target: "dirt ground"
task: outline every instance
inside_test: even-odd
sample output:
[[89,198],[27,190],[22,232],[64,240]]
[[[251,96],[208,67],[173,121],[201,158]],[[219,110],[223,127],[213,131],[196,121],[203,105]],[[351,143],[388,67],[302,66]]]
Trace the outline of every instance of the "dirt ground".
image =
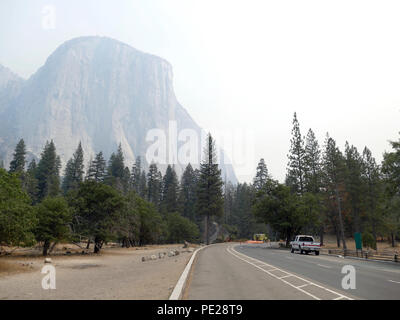
[[[141,248],[125,248],[109,247],[104,249],[100,255],[58,254],[51,256],[52,264],[56,270],[56,289],[43,290],[41,283],[44,276],[40,271],[44,265],[44,258],[30,252],[14,252],[12,256],[0,256],[0,299],[106,299],[168,299],[174,287],[192,254],[181,245],[166,245],[164,246],[148,246]],[[175,256],[154,260],[142,262],[142,257],[153,255],[163,252],[168,252],[172,250],[177,250],[181,253]]]

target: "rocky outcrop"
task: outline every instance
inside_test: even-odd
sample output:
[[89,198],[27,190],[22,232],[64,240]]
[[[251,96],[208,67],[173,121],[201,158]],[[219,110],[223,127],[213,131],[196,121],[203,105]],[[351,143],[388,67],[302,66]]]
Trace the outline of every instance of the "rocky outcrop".
[[[109,38],[99,37],[82,37],[68,41],[62,45],[49,57],[44,65],[26,81],[0,68],[0,156],[8,163],[11,159],[14,147],[21,137],[25,140],[30,157],[39,157],[46,140],[53,139],[64,166],[81,140],[86,162],[97,152],[102,151],[108,158],[121,142],[128,167],[132,165],[137,155],[143,156],[151,142],[146,142],[146,135],[149,130],[155,128],[162,129],[168,135],[168,125],[170,120],[176,120],[178,130],[189,128],[196,130],[200,135],[201,129],[179,103],[174,95],[171,65],[163,59],[137,50],[123,43]],[[229,181],[237,181],[231,165],[221,168]],[[178,172],[184,167],[179,163],[175,166]]]

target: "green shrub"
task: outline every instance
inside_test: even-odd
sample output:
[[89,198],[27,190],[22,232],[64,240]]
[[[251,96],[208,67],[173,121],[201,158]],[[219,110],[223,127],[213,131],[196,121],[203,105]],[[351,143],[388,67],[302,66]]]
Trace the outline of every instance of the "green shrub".
[[376,250],[376,243],[374,238],[372,234],[368,232],[364,232],[363,234],[362,232],[362,240],[363,246],[368,248],[372,248]]
[[168,235],[168,242],[173,243],[179,243],[184,241],[193,242],[198,242],[200,233],[197,225],[188,219],[182,216],[178,213],[171,213],[167,215]]

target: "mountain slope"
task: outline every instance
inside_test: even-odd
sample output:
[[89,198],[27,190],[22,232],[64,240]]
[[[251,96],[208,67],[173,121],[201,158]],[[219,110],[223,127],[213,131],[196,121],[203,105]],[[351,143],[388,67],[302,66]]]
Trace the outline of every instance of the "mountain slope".
[[[13,149],[18,139],[23,137],[32,157],[39,157],[46,140],[54,139],[59,154],[64,166],[81,140],[87,162],[96,152],[103,151],[107,158],[121,142],[127,165],[131,166],[137,155],[144,156],[151,142],[146,142],[146,134],[153,128],[161,129],[168,135],[169,120],[175,120],[179,131],[183,129],[192,129],[200,134],[201,129],[178,102],[173,91],[172,68],[168,62],[158,57],[141,52],[119,41],[102,37],[83,37],[70,40],[58,47],[39,70],[26,81],[14,77],[0,69],[0,94],[2,83],[6,87],[13,83],[14,90],[7,89],[0,103],[0,157],[5,154],[6,164],[11,160]],[[237,181],[231,166],[222,166],[228,180]],[[175,168],[181,173],[183,165],[178,163]]]

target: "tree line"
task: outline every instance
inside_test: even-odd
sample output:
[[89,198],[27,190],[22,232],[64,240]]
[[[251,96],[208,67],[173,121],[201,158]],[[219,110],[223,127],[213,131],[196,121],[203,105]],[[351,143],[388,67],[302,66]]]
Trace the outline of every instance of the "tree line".
[[338,247],[346,248],[346,238],[351,237],[357,232],[361,233],[364,245],[375,248],[378,239],[387,238],[393,247],[400,234],[400,141],[391,142],[392,152],[385,152],[381,165],[377,163],[367,146],[361,152],[347,141],[343,153],[334,139],[328,133],[321,148],[312,129],[309,129],[306,136],[302,136],[296,112],[294,116],[290,151],[289,152],[286,178],[284,183],[280,183],[269,176],[263,158],[260,162],[254,183],[255,195],[251,210],[258,219],[267,223],[278,237],[286,239],[286,245],[296,234],[305,233],[319,235],[323,244],[324,234],[335,234]]
[[209,243],[209,227],[213,218],[222,215],[223,197],[221,173],[216,160],[215,141],[208,134],[206,152],[198,170],[188,164],[179,180],[173,166],[169,164],[163,176],[155,163],[151,163],[147,171],[144,168],[141,157],[137,157],[132,169],[126,166],[121,144],[106,162],[102,152],[97,153],[89,162],[85,171],[84,153],[80,142],[73,155],[66,164],[63,176],[60,175],[61,163],[53,141],[47,142],[38,162],[33,158],[27,166],[25,141],[21,139],[17,145],[8,171],[0,167],[0,245],[29,246],[39,242],[43,247],[43,255],[47,255],[58,242],[69,241],[79,244],[84,239],[87,243],[87,249],[93,244],[94,252],[99,253],[105,242],[118,241],[123,247],[138,246],[157,243],[200,242],[202,233],[206,234],[205,241]]

